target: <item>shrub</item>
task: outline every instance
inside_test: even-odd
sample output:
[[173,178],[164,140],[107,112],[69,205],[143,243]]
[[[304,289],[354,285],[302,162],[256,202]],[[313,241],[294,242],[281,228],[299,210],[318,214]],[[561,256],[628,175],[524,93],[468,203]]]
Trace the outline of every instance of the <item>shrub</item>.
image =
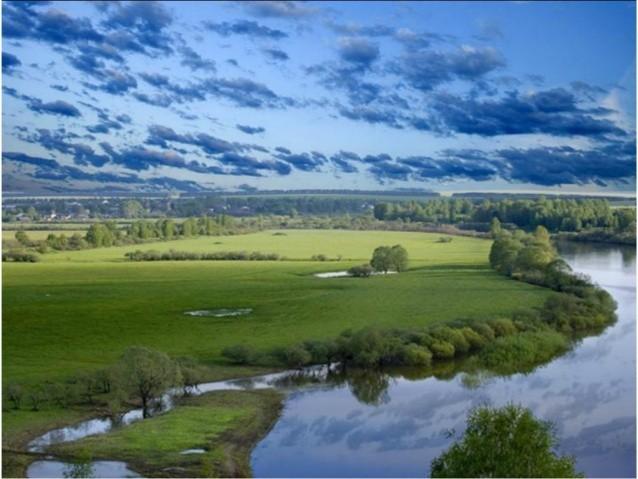
[[373,271],[372,267],[368,264],[362,264],[364,265],[355,266],[349,269],[348,272],[351,276],[356,277],[362,277],[366,278],[371,276]]
[[403,348],[403,352],[402,363],[407,366],[430,366],[432,358],[432,353],[427,347],[421,346],[413,343],[407,345]]
[[248,347],[244,345],[236,345],[222,349],[222,356],[228,359],[232,362],[236,364],[247,364],[251,362],[254,358],[253,350]]
[[434,340],[429,346],[429,348],[432,352],[433,356],[438,359],[452,359],[455,355],[455,350],[454,345],[446,341],[442,340]]
[[431,333],[436,339],[443,340],[453,345],[456,353],[461,354],[466,353],[470,350],[470,345],[461,331],[445,326],[440,326],[432,329]]
[[506,318],[499,318],[497,319],[492,319],[487,322],[494,332],[496,337],[504,336],[514,334],[518,331],[515,326],[511,320]]
[[279,356],[284,364],[288,367],[295,368],[301,368],[311,362],[312,358],[311,354],[305,349],[301,345],[296,345],[281,349]]
[[20,409],[21,404],[24,394],[22,387],[18,384],[9,384],[6,389],[7,400],[12,403],[14,409]]
[[460,331],[463,335],[465,339],[468,343],[470,347],[470,350],[479,350],[483,348],[487,344],[487,340],[473,329],[469,327],[463,327]]
[[494,340],[495,336],[494,330],[486,323],[481,322],[477,322],[470,325],[471,328],[484,338],[487,342]]
[[2,253],[2,262],[29,262],[33,263],[39,261],[39,256],[33,253],[24,252],[20,251],[10,251]]

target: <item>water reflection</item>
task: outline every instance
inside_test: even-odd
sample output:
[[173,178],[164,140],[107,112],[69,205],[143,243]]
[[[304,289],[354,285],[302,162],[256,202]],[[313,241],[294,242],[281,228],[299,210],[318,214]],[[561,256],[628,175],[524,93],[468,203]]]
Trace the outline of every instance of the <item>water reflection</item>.
[[576,271],[587,274],[613,295],[618,304],[618,322],[598,336],[581,338],[573,351],[528,373],[501,377],[477,369],[466,363],[442,363],[434,370],[404,370],[382,375],[368,373],[328,374],[324,380],[295,378],[297,390],[288,397],[281,419],[253,453],[252,464],[255,477],[274,477],[343,476],[350,477],[422,477],[428,474],[430,461],[449,446],[462,432],[468,410],[480,404],[499,406],[514,402],[530,408],[536,416],[555,422],[562,452],[575,455],[578,469],[591,477],[635,477],[635,251],[631,248],[584,244],[559,245],[561,254]]

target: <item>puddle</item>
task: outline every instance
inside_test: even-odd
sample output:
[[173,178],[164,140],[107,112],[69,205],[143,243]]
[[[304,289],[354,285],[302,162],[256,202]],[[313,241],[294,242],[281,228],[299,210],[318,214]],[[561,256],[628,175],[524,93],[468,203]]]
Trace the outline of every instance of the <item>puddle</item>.
[[[349,277],[353,276],[347,271],[335,271],[337,272],[332,272],[318,273],[314,274],[315,277],[320,278],[326,278]],[[396,274],[396,271],[388,271],[387,273],[379,272],[374,272],[370,275],[379,275]]]
[[96,461],[85,464],[76,464],[53,460],[39,460],[32,463],[27,469],[26,476],[29,478],[47,478],[80,477],[115,478],[136,478],[143,477],[129,468],[125,462],[117,461]]
[[206,452],[205,449],[199,448],[194,448],[192,449],[187,449],[183,451],[182,451],[179,453],[183,455],[198,454],[203,454]]
[[250,308],[226,309],[222,308],[222,309],[205,310],[201,310],[187,311],[183,314],[190,316],[199,317],[231,317],[245,315],[250,314],[254,309]]

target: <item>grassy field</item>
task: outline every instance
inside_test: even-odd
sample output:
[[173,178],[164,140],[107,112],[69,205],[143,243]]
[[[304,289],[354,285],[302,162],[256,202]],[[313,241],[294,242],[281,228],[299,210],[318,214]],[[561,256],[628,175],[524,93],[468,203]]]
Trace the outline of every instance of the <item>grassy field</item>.
[[[510,279],[492,272],[487,263],[490,241],[456,237],[449,243],[438,243],[439,234],[387,232],[287,230],[284,235],[271,231],[239,236],[206,237],[142,245],[45,254],[39,263],[4,263],[3,269],[3,385],[17,383],[27,387],[64,380],[84,371],[91,371],[113,364],[129,345],[142,345],[165,352],[174,357],[190,356],[208,365],[208,380],[255,374],[263,369],[230,365],[221,355],[222,348],[241,343],[262,351],[303,340],[334,337],[346,329],[374,325],[408,327],[459,318],[491,318],[508,315],[516,309],[542,304],[549,291]],[[224,429],[235,430],[255,411],[223,420],[226,406],[207,397],[195,404],[197,418],[210,418],[200,424],[191,417],[195,410],[181,407],[163,416],[88,443],[97,456],[125,459],[151,473],[164,463],[149,448],[173,458],[176,447],[191,447],[184,438],[217,437]],[[49,404],[36,413],[27,409],[5,411],[3,419],[3,446],[22,449],[28,440],[49,429],[97,414],[95,403],[65,409]],[[136,249],[196,251],[255,251],[279,253],[292,261],[255,261],[127,262],[122,255]],[[315,278],[312,273],[343,270],[368,260],[375,246],[402,244],[410,254],[410,270],[401,274],[366,278]],[[251,315],[224,318],[187,316],[184,312],[222,308],[252,308]],[[218,474],[231,469],[220,469],[220,450],[212,445],[193,473],[206,466]],[[23,472],[31,457],[7,453],[2,470]],[[172,440],[136,442],[137,435],[153,438],[156,427],[176,435]],[[322,262],[307,260],[318,253],[343,260]]]
[[138,249],[145,250],[167,251],[171,249],[194,252],[237,251],[259,251],[265,253],[277,253],[290,259],[309,259],[316,254],[323,254],[334,260],[339,256],[345,259],[368,261],[375,247],[382,245],[402,244],[409,252],[411,260],[417,265],[436,264],[485,264],[490,245],[488,241],[464,237],[455,237],[451,243],[438,243],[437,240],[444,235],[406,232],[377,231],[315,230],[271,230],[256,233],[232,236],[209,236],[107,248],[101,248],[73,251],[51,252],[41,256],[41,262],[82,262],[125,261],[124,254]]
[[[111,433],[56,447],[54,452],[77,457],[105,458],[125,461],[145,477],[173,477],[178,469],[178,477],[250,477],[249,454],[253,446],[271,426],[280,412],[282,395],[274,390],[257,391],[222,391],[183,400],[179,407],[169,413],[136,423],[128,427],[115,430]],[[181,451],[195,448],[206,449],[204,454],[181,455]],[[172,472],[166,468],[175,468]]]
[[[96,369],[114,362],[126,347],[135,343],[164,351],[173,356],[188,355],[213,364],[224,364],[220,354],[223,347],[241,343],[260,349],[294,343],[302,339],[331,337],[350,327],[359,328],[368,325],[413,326],[462,317],[488,318],[506,314],[517,308],[539,304],[547,294],[546,290],[510,280],[491,271],[486,263],[489,241],[456,237],[452,243],[436,243],[437,235],[414,233],[327,231],[289,231],[287,236],[274,236],[269,232],[241,236],[187,240],[157,244],[166,248],[179,245],[182,250],[204,249],[221,240],[228,249],[272,250],[293,258],[321,251],[329,255],[342,254],[357,260],[336,262],[284,261],[272,262],[171,262],[149,263],[107,262],[110,258],[119,260],[121,248],[108,248],[64,253],[68,261],[30,264],[4,264],[3,379],[7,382],[33,383],[45,379],[60,379],[84,370]],[[365,279],[348,278],[318,279],[312,273],[345,269],[368,258],[376,245],[402,243],[410,253],[412,270],[398,275]],[[186,311],[221,308],[253,308],[248,316],[222,318],[185,316]]]

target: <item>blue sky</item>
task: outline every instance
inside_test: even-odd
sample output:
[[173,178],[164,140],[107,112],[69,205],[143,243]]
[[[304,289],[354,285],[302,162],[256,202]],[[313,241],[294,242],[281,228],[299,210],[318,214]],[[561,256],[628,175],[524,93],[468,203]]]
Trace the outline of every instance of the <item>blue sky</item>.
[[623,193],[635,191],[635,4],[631,2],[271,2],[3,2],[3,181],[5,191],[156,190],[345,188],[350,189],[422,188],[438,191],[523,191]]

